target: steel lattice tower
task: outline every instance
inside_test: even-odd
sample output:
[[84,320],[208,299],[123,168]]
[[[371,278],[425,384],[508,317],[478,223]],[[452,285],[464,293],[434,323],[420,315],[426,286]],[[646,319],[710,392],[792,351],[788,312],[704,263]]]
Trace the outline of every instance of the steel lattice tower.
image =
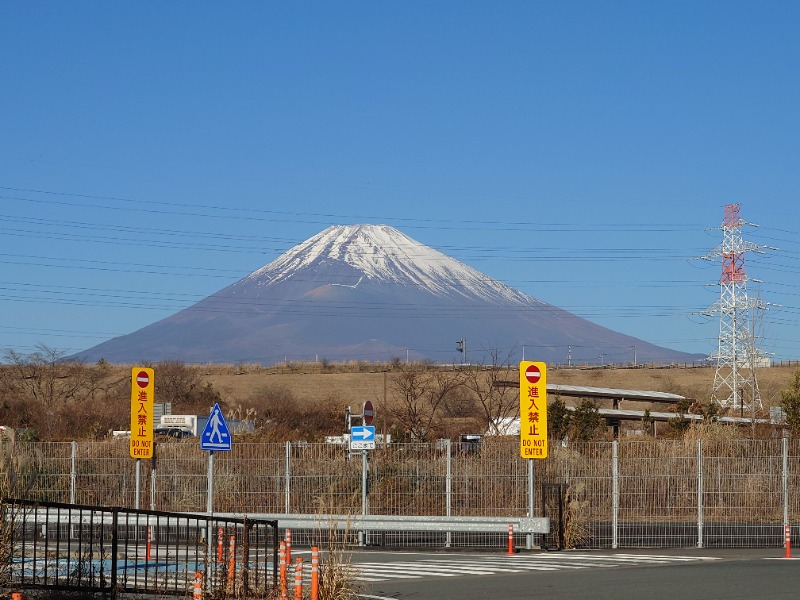
[[744,256],[748,252],[760,252],[763,247],[743,240],[741,227],[752,224],[742,221],[739,204],[730,204],[725,206],[722,228],[724,242],[703,258],[711,260],[721,258],[720,300],[703,313],[709,315],[719,314],[720,322],[717,352],[708,357],[717,363],[711,400],[724,408],[743,411],[747,408],[752,411],[762,407],[755,368],[764,355],[758,347],[755,325],[755,311],[766,308],[761,301],[748,296]]

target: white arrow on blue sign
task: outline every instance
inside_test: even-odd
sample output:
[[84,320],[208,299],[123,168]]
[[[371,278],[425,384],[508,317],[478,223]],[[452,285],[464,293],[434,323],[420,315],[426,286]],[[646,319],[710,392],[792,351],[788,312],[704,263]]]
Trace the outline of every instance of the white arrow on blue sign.
[[219,405],[215,404],[210,414],[209,418],[201,435],[201,450],[218,451],[231,451],[232,447],[232,438]]
[[350,433],[350,450],[367,450],[375,448],[375,426],[352,426]]

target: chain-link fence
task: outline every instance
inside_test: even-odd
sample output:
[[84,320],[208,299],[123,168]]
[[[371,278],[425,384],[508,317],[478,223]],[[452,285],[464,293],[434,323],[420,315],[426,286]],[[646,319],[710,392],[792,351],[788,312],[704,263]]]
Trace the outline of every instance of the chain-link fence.
[[[526,516],[533,506],[533,516],[560,514],[564,545],[568,547],[731,547],[782,546],[784,526],[800,520],[800,442],[790,439],[705,441],[655,440],[560,445],[552,442],[548,459],[533,461],[533,468],[520,456],[517,438],[486,438],[477,446],[462,447],[445,441],[429,444],[393,444],[370,451],[367,458],[336,444],[284,443],[235,443],[231,452],[214,453],[212,509],[217,512],[245,513],[251,515],[285,513],[462,516]],[[205,512],[209,504],[209,453],[201,451],[195,439],[157,444],[155,461],[129,459],[127,439],[96,442],[15,444],[17,462],[29,465],[31,481],[25,497],[40,500],[170,511]],[[556,484],[563,490],[560,511],[544,505],[542,486]],[[502,544],[502,540],[475,539],[475,545]]]

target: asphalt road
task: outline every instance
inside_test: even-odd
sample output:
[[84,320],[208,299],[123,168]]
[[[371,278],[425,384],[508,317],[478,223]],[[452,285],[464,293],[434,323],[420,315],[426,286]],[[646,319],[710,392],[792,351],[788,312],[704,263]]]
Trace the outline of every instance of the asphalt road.
[[362,600],[468,600],[493,598],[503,600],[543,599],[554,600],[742,600],[765,599],[776,600],[800,598],[800,560],[783,558],[783,550],[685,550],[545,552],[528,552],[510,556],[500,553],[465,553],[441,552],[419,553],[355,552],[351,561],[359,568]]

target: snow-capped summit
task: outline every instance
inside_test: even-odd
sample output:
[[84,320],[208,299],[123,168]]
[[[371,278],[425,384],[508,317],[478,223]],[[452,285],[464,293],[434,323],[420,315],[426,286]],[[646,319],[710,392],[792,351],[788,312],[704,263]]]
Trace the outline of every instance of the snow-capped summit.
[[518,358],[524,344],[527,357],[551,363],[564,363],[569,349],[573,363],[593,363],[601,353],[608,362],[625,362],[631,347],[636,346],[638,361],[666,363],[693,357],[610,330],[516,290],[386,225],[332,226],[291,249],[273,261],[235,283],[172,316],[127,335],[104,342],[75,356],[93,361],[103,358],[112,362],[176,360],[187,362],[255,362],[265,364],[316,359],[382,361],[398,357],[450,362],[465,358],[456,352],[456,340],[467,340],[470,363],[489,362],[492,355]]
[[304,277],[309,270],[319,269],[324,264],[330,269],[335,265],[352,268],[352,273],[339,275],[342,281],[332,278],[331,283],[354,287],[363,281],[417,287],[440,297],[451,295],[496,302],[509,302],[523,304],[536,300],[436,250],[416,241],[389,225],[360,225],[332,226],[291,249],[275,260],[242,280],[242,286],[256,282],[260,285],[273,286],[293,278]]

